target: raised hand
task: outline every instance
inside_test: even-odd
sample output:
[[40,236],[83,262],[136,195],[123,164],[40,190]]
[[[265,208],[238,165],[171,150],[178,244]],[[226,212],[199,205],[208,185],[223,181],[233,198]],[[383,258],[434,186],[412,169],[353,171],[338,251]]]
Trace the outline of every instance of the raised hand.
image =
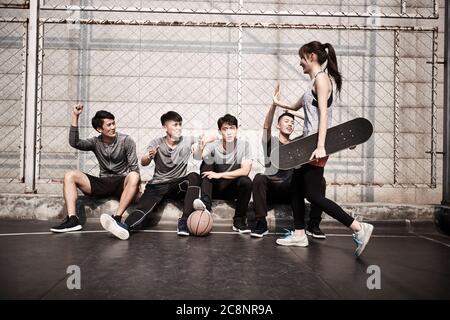
[[191,152],[195,154],[196,153],[203,149],[205,145],[205,139],[206,139],[204,134],[200,135],[202,136],[199,136],[199,141],[191,146]]
[[73,115],[78,116],[81,114],[84,107],[82,104],[76,104],[75,106],[74,104],[72,111]]
[[277,105],[281,105],[280,104],[281,95],[280,84],[278,83],[275,89],[273,96],[273,104],[279,106]]

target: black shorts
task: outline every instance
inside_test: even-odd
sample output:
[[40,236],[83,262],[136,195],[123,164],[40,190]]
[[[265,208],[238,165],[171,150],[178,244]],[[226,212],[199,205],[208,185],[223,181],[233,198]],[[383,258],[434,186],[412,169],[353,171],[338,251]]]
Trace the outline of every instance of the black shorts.
[[99,198],[113,197],[119,199],[121,196],[124,189],[124,181],[126,176],[97,177],[85,173],[88,178],[90,182],[91,188],[91,193],[87,195]]

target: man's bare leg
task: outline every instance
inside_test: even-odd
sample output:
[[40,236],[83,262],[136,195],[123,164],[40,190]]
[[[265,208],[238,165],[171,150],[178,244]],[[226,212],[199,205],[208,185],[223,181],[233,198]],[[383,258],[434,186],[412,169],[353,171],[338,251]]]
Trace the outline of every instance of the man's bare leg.
[[91,185],[89,179],[86,174],[79,171],[70,171],[65,174],[64,178],[63,191],[65,202],[67,209],[68,213],[68,217],[60,224],[51,228],[50,231],[57,233],[62,233],[76,231],[81,230],[82,226],[76,214],[76,201],[78,197],[77,188],[81,190],[85,193],[90,194],[91,192]]
[[125,211],[130,204],[135,200],[139,191],[140,177],[139,173],[132,171],[126,177],[124,181],[124,189],[120,199],[118,208],[116,212],[116,216],[122,216]]
[[91,185],[87,175],[80,171],[70,171],[65,174],[64,178],[63,191],[65,202],[67,209],[69,217],[76,215],[76,201],[78,197],[77,188],[87,194],[91,194]]

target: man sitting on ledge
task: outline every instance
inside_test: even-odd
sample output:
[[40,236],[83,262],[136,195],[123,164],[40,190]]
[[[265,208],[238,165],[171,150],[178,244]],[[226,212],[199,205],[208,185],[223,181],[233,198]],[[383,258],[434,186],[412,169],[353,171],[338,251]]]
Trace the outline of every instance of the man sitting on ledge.
[[115,214],[112,219],[119,221],[124,212],[130,204],[138,195],[140,180],[138,161],[136,153],[136,144],[130,136],[117,132],[114,115],[105,110],[98,111],[92,119],[92,126],[101,135],[84,140],[79,139],[78,121],[83,109],[82,104],[78,104],[73,107],[69,139],[69,143],[73,148],[84,151],[93,151],[98,161],[100,169],[100,176],[96,177],[77,170],[67,172],[64,177],[63,192],[68,215],[60,225],[51,228],[51,232],[60,233],[83,229],[76,214],[77,188],[85,194],[97,198],[113,197],[119,199],[119,205]]

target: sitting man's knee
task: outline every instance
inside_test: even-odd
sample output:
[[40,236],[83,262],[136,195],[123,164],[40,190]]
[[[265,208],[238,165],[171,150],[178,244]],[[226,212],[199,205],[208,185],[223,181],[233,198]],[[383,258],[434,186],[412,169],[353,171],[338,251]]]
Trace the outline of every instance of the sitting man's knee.
[[72,170],[74,171],[69,171],[65,173],[64,178],[64,182],[75,182],[77,181],[79,177],[81,172],[80,171]]
[[199,186],[201,182],[201,178],[199,174],[195,172],[192,172],[188,174],[187,178],[190,186]]
[[247,176],[243,176],[238,178],[238,183],[241,187],[246,188],[251,188],[252,186],[252,180]]
[[134,171],[133,171],[129,173],[128,174],[126,178],[128,182],[134,185],[138,185],[140,182],[140,174],[138,172]]
[[259,173],[257,174],[256,174],[253,180],[253,184],[255,185],[260,184],[265,182],[266,178],[266,176],[265,176],[260,173]]
[[208,162],[203,161],[200,166],[200,172],[202,173],[206,171],[214,171],[214,164],[206,163]]

